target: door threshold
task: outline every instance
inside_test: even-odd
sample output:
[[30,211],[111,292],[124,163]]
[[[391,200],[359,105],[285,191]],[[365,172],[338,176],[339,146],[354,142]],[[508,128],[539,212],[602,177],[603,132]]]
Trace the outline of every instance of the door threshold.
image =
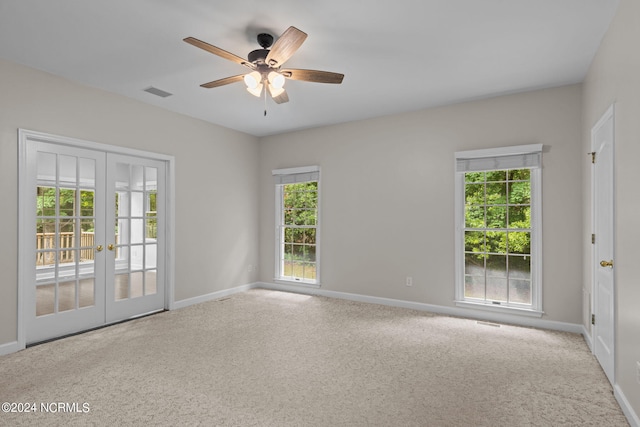
[[167,311],[169,311],[165,309],[159,309],[161,310],[153,311],[138,315],[125,319],[115,322],[102,325],[88,329],[48,339],[31,343],[26,345],[26,348],[28,348],[55,341],[82,334],[93,331],[98,330],[130,321],[147,317]]

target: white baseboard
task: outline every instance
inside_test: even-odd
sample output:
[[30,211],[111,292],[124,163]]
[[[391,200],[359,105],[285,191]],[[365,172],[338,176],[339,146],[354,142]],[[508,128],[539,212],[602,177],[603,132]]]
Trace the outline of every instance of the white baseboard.
[[631,405],[622,391],[617,384],[614,387],[614,395],[627,419],[631,427],[640,427],[640,417],[636,414]]
[[231,288],[219,291],[214,292],[196,297],[186,299],[174,302],[171,308],[172,310],[187,307],[196,304],[209,301],[219,299],[231,295],[249,290],[253,288],[259,287],[260,284],[256,283],[252,283]]
[[585,326],[583,324],[582,327],[582,334],[591,352],[593,353],[593,343],[592,338],[589,332]]
[[9,354],[14,353],[22,349],[19,345],[18,341],[12,341],[14,342],[10,342],[3,344],[0,345],[0,356],[6,355]]
[[583,334],[583,325],[568,323],[502,313],[488,312],[459,307],[451,307],[401,300],[348,293],[319,289],[302,287],[294,285],[286,285],[277,283],[259,282],[254,287],[328,297],[405,308],[447,315],[522,326],[531,327]]

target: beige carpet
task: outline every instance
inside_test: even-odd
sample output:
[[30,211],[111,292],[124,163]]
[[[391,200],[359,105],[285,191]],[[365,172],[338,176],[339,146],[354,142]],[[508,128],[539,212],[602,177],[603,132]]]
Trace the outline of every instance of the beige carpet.
[[597,362],[580,335],[509,326],[491,326],[473,321],[390,307],[262,290],[254,290],[228,298],[164,313],[34,347],[0,358],[0,402],[63,403],[75,413],[0,413],[0,425],[204,425],[239,426],[624,426],[628,425]]

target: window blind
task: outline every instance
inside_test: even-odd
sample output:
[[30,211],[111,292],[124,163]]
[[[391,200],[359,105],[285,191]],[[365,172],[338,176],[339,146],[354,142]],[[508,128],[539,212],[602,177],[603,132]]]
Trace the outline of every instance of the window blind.
[[320,169],[319,166],[310,166],[308,167],[290,168],[273,170],[272,172],[276,185],[290,184],[304,182],[315,181],[319,180]]
[[536,168],[541,168],[542,143],[524,146],[514,147],[505,147],[504,149],[480,150],[461,152],[456,153],[456,172],[471,172],[493,170]]

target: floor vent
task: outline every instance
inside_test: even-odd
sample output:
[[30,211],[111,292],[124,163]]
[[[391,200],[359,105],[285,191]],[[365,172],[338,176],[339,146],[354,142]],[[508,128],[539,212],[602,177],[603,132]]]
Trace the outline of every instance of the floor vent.
[[172,95],[172,93],[167,92],[157,88],[151,86],[143,90],[149,93],[160,97],[165,98]]
[[481,321],[477,321],[477,324],[487,326],[497,327],[501,327],[501,325],[499,324],[489,322]]

